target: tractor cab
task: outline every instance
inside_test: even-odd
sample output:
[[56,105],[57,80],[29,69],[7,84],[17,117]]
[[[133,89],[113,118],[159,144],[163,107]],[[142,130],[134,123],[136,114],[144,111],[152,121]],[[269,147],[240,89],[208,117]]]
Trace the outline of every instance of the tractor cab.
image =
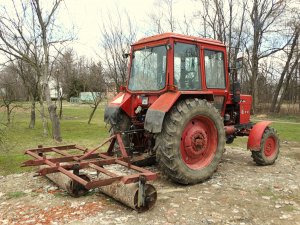
[[231,121],[236,118],[231,106],[226,110],[226,105],[233,104],[229,89],[230,90],[226,50],[225,45],[216,40],[200,38],[171,33],[166,33],[142,39],[132,45],[130,57],[128,81],[126,87],[123,87],[123,92],[119,93],[110,103],[106,109],[105,118],[106,122],[112,124],[116,123],[118,115],[120,115],[119,110],[128,116],[135,125],[140,124],[147,130],[154,133],[160,132],[164,114],[168,112],[175,102],[180,99],[193,98],[205,99],[213,104],[223,117],[227,112],[226,119],[229,115]]

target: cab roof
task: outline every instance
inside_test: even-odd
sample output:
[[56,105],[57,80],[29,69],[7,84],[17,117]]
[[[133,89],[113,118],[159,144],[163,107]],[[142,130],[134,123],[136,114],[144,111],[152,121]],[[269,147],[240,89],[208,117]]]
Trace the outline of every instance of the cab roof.
[[193,41],[201,43],[212,44],[212,45],[225,46],[221,41],[216,40],[207,38],[203,38],[199,37],[185,35],[181,34],[173,33],[169,32],[171,33],[164,33],[147,37],[141,39],[134,43],[133,45],[137,45],[160,40],[164,39],[173,38],[184,40]]

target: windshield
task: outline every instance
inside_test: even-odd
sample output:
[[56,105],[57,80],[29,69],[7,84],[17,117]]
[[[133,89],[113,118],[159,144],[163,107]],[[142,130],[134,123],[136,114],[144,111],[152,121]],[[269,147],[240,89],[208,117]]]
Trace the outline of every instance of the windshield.
[[167,51],[166,46],[158,46],[156,47],[147,47],[134,51],[132,60],[131,71],[128,86],[129,90],[137,91],[156,90],[160,90],[165,87],[166,75],[166,55]]

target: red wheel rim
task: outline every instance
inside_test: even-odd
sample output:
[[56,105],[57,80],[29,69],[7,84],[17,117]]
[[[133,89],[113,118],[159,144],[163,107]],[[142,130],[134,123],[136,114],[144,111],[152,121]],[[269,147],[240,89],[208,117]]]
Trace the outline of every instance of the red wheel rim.
[[266,140],[264,146],[264,155],[268,158],[273,158],[276,154],[277,149],[277,145],[276,138],[273,136],[269,136]]
[[196,116],[188,122],[184,129],[182,133],[180,149],[182,158],[185,163],[189,168],[194,169],[200,169],[210,164],[213,159],[216,152],[217,146],[218,133],[214,123],[210,118],[203,116]]

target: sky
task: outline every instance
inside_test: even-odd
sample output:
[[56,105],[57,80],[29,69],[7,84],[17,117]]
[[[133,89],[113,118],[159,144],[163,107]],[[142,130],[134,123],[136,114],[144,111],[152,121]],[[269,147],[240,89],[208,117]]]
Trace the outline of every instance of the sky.
[[[121,13],[127,12],[132,20],[132,24],[136,27],[137,33],[137,38],[139,39],[146,36],[149,29],[149,20],[148,13],[155,10],[155,6],[160,4],[160,0],[84,0],[86,1],[78,0],[65,0],[63,5],[60,10],[59,17],[60,22],[64,23],[66,27],[75,27],[76,41],[71,45],[79,55],[85,55],[90,57],[94,57],[96,52],[100,47],[100,39],[101,41],[100,28],[103,21],[107,20],[107,14],[115,15],[117,7]],[[184,14],[193,13],[196,2],[192,0],[176,0],[174,6],[174,18],[183,18]]]
[[[149,35],[149,31],[152,27],[149,23],[149,14],[161,6],[162,0],[64,0],[60,6],[57,14],[56,23],[65,28],[63,31],[75,34],[75,40],[69,43],[68,47],[73,48],[78,55],[83,55],[88,58],[97,59],[101,50],[101,27],[103,23],[109,19],[107,15],[112,15],[112,21],[116,18],[116,12],[119,11],[121,15],[125,15],[127,12],[130,17],[132,24],[135,28],[137,33],[137,39],[139,39]],[[175,20],[179,20],[183,18],[185,14],[189,16],[195,12],[195,4],[201,4],[196,2],[196,0],[173,0],[173,12]],[[4,6],[14,15],[12,0],[0,0],[0,7]],[[41,3],[42,7],[50,8],[52,4],[52,0],[42,0]],[[5,62],[7,59],[0,54],[0,62]],[[19,4],[23,0],[15,0],[15,2]],[[126,19],[126,15],[122,18]]]

